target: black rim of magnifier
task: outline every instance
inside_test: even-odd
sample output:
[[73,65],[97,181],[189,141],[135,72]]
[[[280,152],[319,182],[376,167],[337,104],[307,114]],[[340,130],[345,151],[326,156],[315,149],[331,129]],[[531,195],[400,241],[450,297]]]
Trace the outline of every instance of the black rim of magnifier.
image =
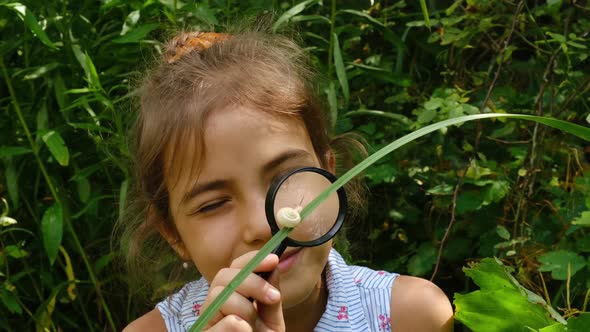
[[[321,175],[328,179],[331,183],[335,182],[337,179],[334,175],[327,171],[316,167],[305,167],[292,170],[273,180],[266,197],[265,204],[265,211],[268,222],[271,228],[272,234],[276,234],[280,229],[276,221],[274,213],[274,205],[277,193],[282,184],[292,175],[303,172],[313,172]],[[339,202],[339,209],[336,221],[331,229],[321,237],[312,241],[304,241],[306,242],[297,241],[288,237],[284,240],[281,246],[306,247],[318,246],[326,242],[336,235],[343,223],[347,213],[347,197],[343,186],[337,190]]]

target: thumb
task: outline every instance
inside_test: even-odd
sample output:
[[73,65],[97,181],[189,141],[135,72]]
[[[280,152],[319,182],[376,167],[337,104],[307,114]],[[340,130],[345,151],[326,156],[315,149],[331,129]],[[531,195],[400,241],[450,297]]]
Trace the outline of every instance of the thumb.
[[[259,316],[259,319],[256,324],[256,331],[286,331],[283,315],[282,306],[282,299],[272,304],[257,303],[257,308]],[[267,281],[277,289],[280,291],[279,276],[279,272],[277,268],[270,276]]]

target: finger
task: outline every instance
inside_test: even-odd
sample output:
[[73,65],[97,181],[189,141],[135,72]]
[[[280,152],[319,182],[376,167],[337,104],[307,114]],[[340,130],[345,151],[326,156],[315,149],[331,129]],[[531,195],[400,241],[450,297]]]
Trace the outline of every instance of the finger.
[[[259,318],[256,322],[256,331],[285,331],[285,326],[282,308],[282,301],[278,301],[273,303],[268,304],[258,303],[257,308]],[[268,282],[278,289],[280,290],[279,285],[279,272],[276,268],[273,273],[269,276]]]
[[[268,282],[261,277],[255,274],[249,274],[246,278],[238,287],[235,291],[246,298],[252,298],[263,303],[271,304],[280,300],[280,294],[278,290]],[[240,271],[240,270],[232,268],[227,268],[219,271],[210,286],[210,290],[219,287],[223,288],[227,286]],[[208,296],[208,298],[213,298],[215,297]]]
[[254,331],[251,325],[240,317],[235,315],[229,315],[222,318],[217,324],[206,330],[208,332],[228,332],[226,331],[235,332],[250,332]]
[[[278,263],[279,259],[276,254],[268,254],[263,260],[254,270],[254,272],[265,271],[272,271]],[[251,251],[233,260],[229,268],[236,268],[240,269],[246,266],[254,257],[259,251]]]
[[[257,313],[252,303],[241,295],[237,293],[232,293],[208,322],[206,327],[212,327],[219,323],[224,317],[232,315],[237,316],[246,321],[252,326],[255,324],[257,317]],[[220,294],[224,287],[218,286],[210,289],[208,297],[203,306],[205,310],[211,303]]]

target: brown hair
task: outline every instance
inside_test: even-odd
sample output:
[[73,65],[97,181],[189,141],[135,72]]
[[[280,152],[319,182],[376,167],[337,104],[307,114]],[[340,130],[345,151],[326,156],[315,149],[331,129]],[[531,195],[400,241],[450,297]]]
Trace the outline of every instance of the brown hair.
[[[202,136],[202,126],[208,114],[212,111],[230,105],[245,105],[273,116],[294,117],[302,121],[310,137],[317,156],[326,167],[326,154],[333,150],[337,157],[337,173],[342,171],[341,166],[346,164],[352,154],[350,146],[362,147],[357,141],[345,136],[332,139],[329,132],[330,125],[315,92],[316,75],[309,64],[307,53],[291,38],[261,30],[235,33],[230,35],[209,33],[183,33],[171,40],[166,51],[166,58],[159,61],[155,69],[147,74],[141,85],[140,106],[132,137],[132,154],[134,158],[135,181],[132,185],[126,210],[118,225],[121,231],[121,245],[131,277],[149,293],[156,291],[155,297],[162,295],[157,286],[173,279],[178,279],[178,269],[170,269],[170,265],[180,266],[174,252],[158,232],[162,227],[175,231],[169,212],[168,194],[164,180],[164,167],[170,161],[165,158],[182,158],[181,154],[175,153],[187,138],[193,135]],[[353,212],[363,211],[361,187],[354,184],[347,189],[350,197],[350,205]],[[161,271],[169,271],[168,277],[162,278]]]

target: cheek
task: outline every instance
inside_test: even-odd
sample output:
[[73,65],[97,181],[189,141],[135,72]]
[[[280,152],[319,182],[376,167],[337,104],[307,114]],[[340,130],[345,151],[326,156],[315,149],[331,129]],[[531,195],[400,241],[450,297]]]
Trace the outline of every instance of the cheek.
[[237,240],[237,230],[221,222],[217,223],[210,223],[207,225],[200,225],[200,227],[190,227],[190,229],[182,229],[183,239],[189,252],[193,262],[201,274],[209,281],[214,277],[218,270],[230,264],[232,260],[233,247]]

